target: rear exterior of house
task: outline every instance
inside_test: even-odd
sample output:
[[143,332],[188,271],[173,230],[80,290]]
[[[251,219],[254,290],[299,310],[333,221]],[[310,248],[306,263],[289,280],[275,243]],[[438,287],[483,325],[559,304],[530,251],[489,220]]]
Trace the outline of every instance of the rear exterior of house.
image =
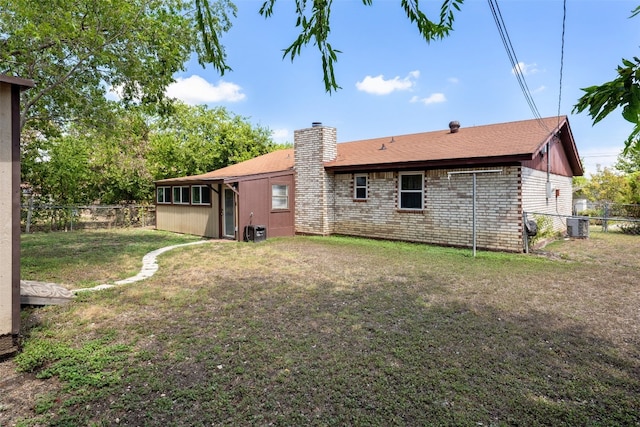
[[475,244],[478,248],[518,252],[523,251],[524,213],[545,213],[557,215],[553,227],[559,231],[566,229],[562,215],[570,216],[572,209],[571,176],[583,174],[567,118],[550,118],[540,122],[534,120],[376,139],[337,144],[337,129],[316,123],[310,128],[295,131],[295,148],[284,153],[265,155],[287,160],[267,167],[255,164],[259,158],[197,177],[160,181],[157,187],[176,186],[185,181],[195,185],[208,184],[212,190],[211,203],[205,207],[158,203],[158,228],[214,237],[244,239],[244,227],[251,224],[265,225],[268,236],[288,236],[296,234],[332,235],[336,234],[464,247],[472,247],[475,217]]
[[261,226],[267,228],[270,237],[294,236],[294,213],[295,199],[293,169],[293,150],[281,150],[235,165],[205,174],[196,176],[167,179],[156,182],[156,229],[214,238],[223,238],[237,240],[244,240],[248,226]]

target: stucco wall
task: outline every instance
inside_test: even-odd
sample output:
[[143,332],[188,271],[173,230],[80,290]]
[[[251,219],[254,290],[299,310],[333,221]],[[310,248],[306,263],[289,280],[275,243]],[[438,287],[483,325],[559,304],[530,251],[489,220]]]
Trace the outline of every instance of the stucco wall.
[[[457,169],[453,170],[425,170],[425,190],[424,211],[405,211],[397,209],[398,185],[398,172],[377,172],[368,174],[368,199],[364,201],[353,201],[353,174],[339,174],[335,175],[334,233],[341,234],[429,243],[443,245],[471,247],[473,243],[472,219],[473,215],[473,178],[471,174],[455,174],[448,178],[447,172],[460,171],[470,172],[474,169]],[[501,173],[480,173],[476,175],[476,244],[478,248],[512,251],[522,251],[522,229],[519,167],[496,168]]]

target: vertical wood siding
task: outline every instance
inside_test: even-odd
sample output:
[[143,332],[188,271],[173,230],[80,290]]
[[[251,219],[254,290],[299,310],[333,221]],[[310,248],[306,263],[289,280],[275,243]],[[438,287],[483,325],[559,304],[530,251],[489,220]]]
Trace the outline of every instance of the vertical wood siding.
[[165,205],[159,204],[156,208],[156,229],[180,233],[189,234],[213,238],[220,238],[219,231],[220,216],[219,211],[217,194],[213,193],[212,202],[213,206],[193,206]]

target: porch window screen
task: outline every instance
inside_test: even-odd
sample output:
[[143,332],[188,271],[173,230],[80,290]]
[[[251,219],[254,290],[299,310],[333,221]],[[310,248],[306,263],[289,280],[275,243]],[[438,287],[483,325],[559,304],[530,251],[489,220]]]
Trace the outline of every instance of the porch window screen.
[[408,173],[399,175],[399,209],[419,210],[423,209],[424,191],[424,175],[421,173]]
[[281,184],[272,184],[272,210],[281,209],[288,209],[288,186]]

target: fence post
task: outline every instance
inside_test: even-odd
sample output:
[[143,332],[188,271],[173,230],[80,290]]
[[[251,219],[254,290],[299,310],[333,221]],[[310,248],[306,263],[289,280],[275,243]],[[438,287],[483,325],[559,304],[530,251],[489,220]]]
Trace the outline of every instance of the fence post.
[[29,194],[28,205],[27,215],[25,229],[25,231],[28,235],[30,232],[30,228],[32,219],[34,200],[33,201],[34,198],[33,194]]
[[608,232],[608,223],[607,219],[609,215],[609,203],[607,202],[604,203],[603,223],[603,232]]
[[527,231],[527,213],[523,211],[523,226],[522,228],[523,232],[523,236],[525,252],[527,255],[529,252],[529,239]]

